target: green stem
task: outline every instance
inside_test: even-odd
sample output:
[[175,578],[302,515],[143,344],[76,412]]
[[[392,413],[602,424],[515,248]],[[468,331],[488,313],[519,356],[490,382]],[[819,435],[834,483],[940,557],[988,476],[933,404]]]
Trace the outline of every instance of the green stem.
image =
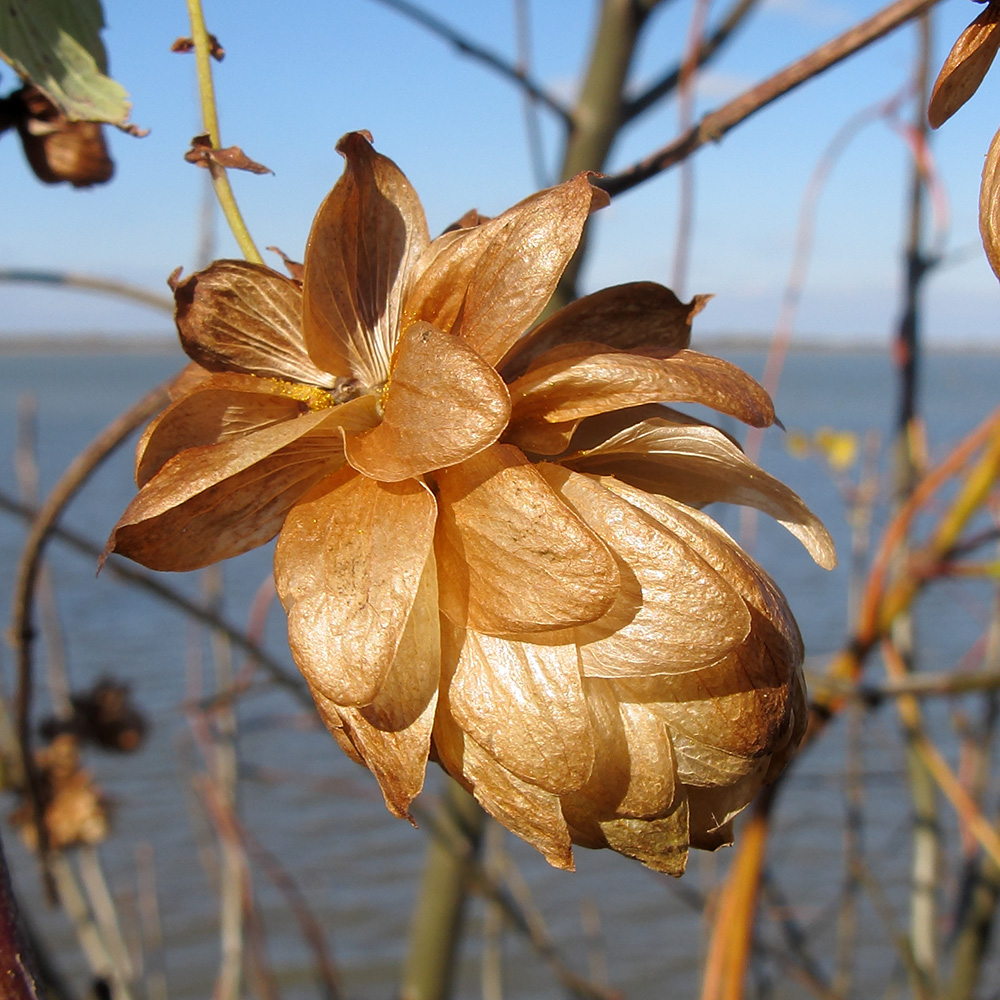
[[[220,136],[211,68],[210,42],[204,19],[201,0],[186,0],[191,26],[204,128],[213,149],[221,148]],[[209,159],[208,164],[217,198],[224,215],[246,259],[256,263],[263,263],[263,259],[255,245],[236,202],[225,168]]]
[[413,913],[407,959],[403,971],[401,1000],[446,1000],[450,994],[456,958],[460,941],[471,866],[477,854],[486,815],[471,795],[449,778],[439,807],[435,812],[421,890]]

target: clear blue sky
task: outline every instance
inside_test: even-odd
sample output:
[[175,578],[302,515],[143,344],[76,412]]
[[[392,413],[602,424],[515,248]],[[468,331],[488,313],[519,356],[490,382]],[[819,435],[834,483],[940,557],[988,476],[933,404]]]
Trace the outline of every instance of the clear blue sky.
[[[237,195],[256,240],[300,258],[312,215],[341,170],[333,144],[347,129],[369,128],[379,149],[399,162],[422,196],[434,232],[473,206],[493,215],[536,188],[527,151],[520,95],[509,83],[373,0],[301,0],[282,6],[259,0],[204,0],[209,27],[225,45],[226,59],[215,68],[223,139],[274,169],[274,176],[235,175]],[[183,0],[151,4],[105,0],[110,68],[132,95],[134,121],[152,131],[142,140],[111,134],[118,175],[108,186],[89,191],[44,187],[27,170],[15,135],[0,137],[0,267],[73,269],[161,288],[175,266],[194,267],[204,176],[181,157],[199,128],[193,58],[168,52],[172,40],[189,32]],[[910,72],[916,30],[909,26],[763,112],[696,157],[696,226],[687,292],[713,292],[716,297],[698,321],[697,333],[771,330],[791,262],[800,201],[811,172],[835,131],[861,108],[898,90]],[[903,207],[908,166],[904,146],[895,132],[880,123],[868,126],[838,162],[821,202],[816,245],[797,328],[800,336],[885,339],[898,310]],[[1000,287],[981,254],[976,220],[979,174],[990,138],[999,123],[999,66],[973,100],[935,136],[934,149],[952,207],[948,246],[958,257],[930,280],[926,332],[935,343],[1000,342]],[[881,7],[875,0],[770,0],[713,66],[700,88],[699,111],[705,112]],[[677,210],[677,177],[673,171],[621,196],[596,218],[594,248],[583,280],[587,290],[635,278],[670,282]],[[0,284],[0,336],[38,332],[165,332],[170,322],[152,312],[80,293]],[[535,75],[559,95],[572,96],[587,53],[597,6],[594,0],[533,0]],[[513,4],[507,0],[423,0],[426,8],[484,44],[515,58]],[[636,65],[635,81],[652,78],[677,58],[692,0],[671,0],[655,16]],[[622,166],[669,141],[677,132],[677,108],[668,102],[630,129],[614,152],[613,167]],[[968,0],[946,0],[934,14],[938,62],[979,7]],[[550,122],[546,130],[549,164],[558,161],[560,133]],[[236,255],[235,246],[219,221],[216,256]],[[0,93],[13,88],[12,74],[4,67]],[[714,16],[729,5],[715,0]]]

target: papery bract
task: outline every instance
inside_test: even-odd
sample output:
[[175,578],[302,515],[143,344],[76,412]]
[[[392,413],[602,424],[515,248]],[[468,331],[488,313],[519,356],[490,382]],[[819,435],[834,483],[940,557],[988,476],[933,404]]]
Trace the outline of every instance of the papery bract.
[[801,641],[785,600],[767,576],[699,507],[718,500],[752,505],[780,519],[825,567],[836,561],[828,534],[795,493],[757,468],[722,431],[662,405],[695,401],[759,427],[775,421],[771,401],[761,387],[734,365],[690,350],[690,324],[707,297],[683,304],[667,289],[646,281],[597,292],[537,323],[592,211],[608,201],[584,174],[528,198],[492,220],[471,214],[466,224],[431,241],[418,197],[396,164],[374,151],[365,133],[351,133],[338,144],[348,166],[315,217],[299,281],[255,265],[223,260],[175,285],[178,330],[192,364],[139,444],[136,468],[140,491],[116,526],[107,546],[155,568],[188,570],[277,538],[274,579],[288,618],[290,646],[325,723],[347,754],[374,772],[392,813],[407,817],[431,756],[476,796],[485,809],[560,867],[573,867],[571,844],[612,848],[672,874],[682,873],[689,845],[712,849],[730,840],[731,819],[781,767],[801,737],[805,720]]

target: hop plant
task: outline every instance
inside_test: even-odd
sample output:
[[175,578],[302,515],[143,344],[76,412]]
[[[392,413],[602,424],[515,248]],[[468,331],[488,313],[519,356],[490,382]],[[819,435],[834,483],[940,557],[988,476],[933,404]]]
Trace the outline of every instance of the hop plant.
[[176,319],[182,345],[193,362],[139,443],[136,466],[139,492],[114,529],[107,547],[155,569],[189,571],[277,538],[274,579],[287,615],[291,650],[328,728],[348,755],[373,771],[391,812],[407,818],[431,757],[474,794],[485,809],[560,867],[572,868],[572,846],[609,847],[673,875],[682,873],[689,846],[712,848],[731,841],[731,818],[783,767],[806,723],[800,636],[784,598],[769,577],[699,507],[716,500],[752,505],[780,519],[827,568],[835,562],[828,533],[793,492],[755,466],[723,432],[663,404],[696,401],[758,427],[774,422],[772,402],[760,386],[735,366],[689,349],[691,320],[706,300],[682,303],[667,288],[644,282],[604,289],[538,322],[592,212],[608,199],[584,174],[530,197],[492,220],[477,217],[431,241],[420,201],[401,171],[359,131],[340,140],[347,168],[316,214],[302,266],[289,278],[257,264],[222,260],[176,284]]

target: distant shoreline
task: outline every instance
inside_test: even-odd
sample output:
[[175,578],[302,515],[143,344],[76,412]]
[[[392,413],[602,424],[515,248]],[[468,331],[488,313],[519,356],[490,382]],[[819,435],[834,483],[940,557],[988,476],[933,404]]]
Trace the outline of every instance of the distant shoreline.
[[[0,333],[0,356],[91,354],[115,352],[164,356],[181,352],[175,332],[132,334],[79,334],[69,335],[54,333],[22,335]],[[872,339],[824,337],[814,336],[791,341],[789,350],[794,353],[810,352],[884,354],[892,348],[889,342]],[[742,335],[727,333],[695,335],[692,346],[703,351],[720,352],[736,351],[763,352],[769,348],[771,336],[758,333]],[[928,342],[924,349],[930,353],[997,355],[1000,351],[1000,343],[984,339],[959,343]]]

